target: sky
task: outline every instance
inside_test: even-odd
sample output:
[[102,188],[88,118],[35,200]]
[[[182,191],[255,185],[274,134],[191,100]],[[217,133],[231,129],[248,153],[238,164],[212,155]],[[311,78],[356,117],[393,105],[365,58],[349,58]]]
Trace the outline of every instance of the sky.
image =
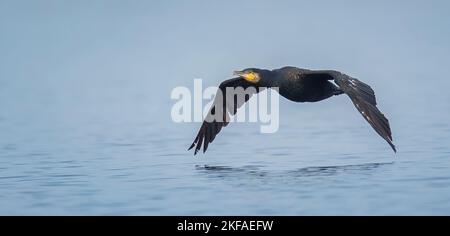
[[[42,0],[38,1],[0,0],[0,104],[3,108],[0,117],[23,117],[48,118],[48,113],[65,118],[77,116],[82,113],[88,119],[116,113],[147,109],[143,119],[151,115],[156,122],[170,119],[170,91],[177,86],[192,87],[194,78],[204,78],[204,86],[215,86],[223,80],[230,78],[233,70],[250,67],[277,68],[287,65],[316,69],[336,69],[358,78],[373,86],[386,113],[399,120],[436,110],[450,110],[447,102],[450,97],[443,89],[449,86],[450,58],[450,3],[446,1],[222,1],[79,1]],[[448,112],[443,112],[443,118],[449,117]],[[47,107],[45,115],[41,112],[43,107]],[[61,109],[68,106],[74,109]]]

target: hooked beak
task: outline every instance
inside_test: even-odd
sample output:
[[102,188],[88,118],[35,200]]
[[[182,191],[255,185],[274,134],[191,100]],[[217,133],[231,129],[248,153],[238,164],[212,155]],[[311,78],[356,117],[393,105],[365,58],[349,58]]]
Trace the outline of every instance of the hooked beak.
[[242,71],[235,71],[234,70],[233,75],[236,76],[244,77],[245,73]]

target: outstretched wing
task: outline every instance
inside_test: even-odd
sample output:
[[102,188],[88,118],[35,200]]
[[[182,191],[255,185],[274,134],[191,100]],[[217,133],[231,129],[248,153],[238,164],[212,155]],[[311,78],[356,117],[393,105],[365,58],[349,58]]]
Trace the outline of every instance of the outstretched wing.
[[382,138],[388,142],[392,149],[396,152],[396,148],[393,142],[391,131],[388,119],[380,112],[376,106],[377,104],[374,92],[370,86],[357,79],[333,70],[321,70],[319,71],[310,71],[305,75],[311,77],[309,78],[332,80],[338,85],[341,90],[349,96],[357,109],[362,115],[364,118]]
[[[228,125],[230,119],[230,115],[235,115],[237,111],[243,104],[249,100],[251,96],[263,90],[264,88],[255,86],[255,84],[249,82],[242,78],[235,78],[224,81],[220,84],[213,103],[207,115],[200,128],[196,137],[188,150],[195,148],[194,156],[200,150],[203,144],[203,153],[207,150],[208,146],[215,138],[222,128]],[[227,88],[231,88],[240,93],[227,93]]]

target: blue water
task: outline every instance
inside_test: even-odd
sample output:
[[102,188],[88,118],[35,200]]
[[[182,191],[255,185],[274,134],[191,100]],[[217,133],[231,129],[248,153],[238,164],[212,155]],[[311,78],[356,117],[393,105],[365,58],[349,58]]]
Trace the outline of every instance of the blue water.
[[[423,215],[450,215],[450,64],[450,29],[446,2],[406,4],[385,2],[365,4],[306,3],[290,2],[275,7],[269,2],[239,3],[242,9],[257,9],[252,16],[228,19],[238,13],[235,4],[183,4],[139,2],[124,5],[119,2],[79,2],[68,5],[62,2],[22,3],[18,1],[1,1],[0,78],[0,215]],[[298,104],[281,99],[280,130],[273,134],[260,134],[258,124],[231,124],[222,131],[206,153],[195,156],[187,150],[199,127],[199,123],[173,123],[170,118],[170,91],[177,86],[192,88],[194,78],[204,78],[204,86],[213,86],[228,78],[233,70],[251,66],[276,68],[284,65],[341,70],[370,84],[376,92],[380,108],[390,120],[397,154],[372,130],[344,95],[313,104]],[[236,39],[236,28],[255,34],[251,39]],[[322,12],[322,18],[310,21],[317,12]],[[270,8],[273,18],[262,17]],[[293,37],[275,37],[280,34]]]
[[[450,149],[448,145],[450,126],[431,117],[424,120],[413,120],[409,123],[391,122],[399,151],[396,155],[370,128],[358,114],[346,97],[340,97],[323,103],[313,104],[287,104],[282,111],[280,132],[273,134],[259,134],[257,125],[232,124],[223,131],[205,155],[194,156],[186,150],[200,124],[174,124],[170,122],[153,123],[149,114],[130,120],[124,117],[138,117],[142,110],[128,111],[122,116],[111,114],[115,110],[105,109],[101,115],[115,119],[81,118],[90,114],[79,111],[72,115],[73,106],[59,107],[58,113],[69,112],[71,118],[62,119],[49,114],[56,112],[51,105],[30,117],[17,111],[2,116],[1,124],[0,189],[0,213],[16,215],[190,215],[246,215],[251,214],[274,215],[342,215],[367,214],[371,215],[450,214],[450,208]],[[321,112],[318,108],[327,108],[331,110]],[[336,102],[341,108],[331,107]]]

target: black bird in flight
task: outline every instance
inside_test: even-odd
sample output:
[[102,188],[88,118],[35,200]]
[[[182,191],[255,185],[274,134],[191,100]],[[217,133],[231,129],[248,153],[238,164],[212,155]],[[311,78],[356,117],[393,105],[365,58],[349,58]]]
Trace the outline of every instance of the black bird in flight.
[[[364,118],[373,128],[391,147],[396,153],[396,149],[392,139],[391,132],[388,120],[378,109],[374,92],[370,86],[356,79],[335,70],[312,70],[293,67],[284,67],[279,69],[271,70],[252,68],[233,72],[238,77],[224,81],[220,84],[218,90],[223,96],[216,96],[212,105],[196,137],[189,150],[195,147],[194,155],[200,150],[203,144],[203,153],[207,150],[208,146],[215,138],[222,128],[228,125],[230,115],[235,115],[239,107],[249,100],[252,95],[268,88],[278,87],[279,94],[292,101],[299,102],[315,102],[323,100],[335,95],[347,94],[349,96],[356,108]],[[236,94],[233,96],[226,96],[226,87],[236,88],[240,87],[244,90],[250,88],[254,88],[246,91],[254,91],[251,93],[247,93],[243,95],[244,99],[238,99]],[[222,117],[222,119],[212,119],[212,117]]]

